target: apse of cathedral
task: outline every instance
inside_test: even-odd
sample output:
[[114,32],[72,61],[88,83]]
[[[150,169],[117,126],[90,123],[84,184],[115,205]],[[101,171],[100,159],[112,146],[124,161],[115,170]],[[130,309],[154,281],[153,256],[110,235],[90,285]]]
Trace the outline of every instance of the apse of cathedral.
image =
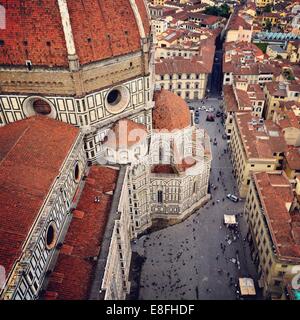
[[119,0],[97,1],[56,0],[30,1],[0,1],[6,12],[6,25],[0,32],[0,231],[0,265],[5,274],[0,283],[0,298],[6,300],[32,300],[37,299],[66,300],[101,299],[125,300],[130,291],[131,242],[149,230],[180,222],[209,200],[208,183],[211,162],[210,139],[205,131],[194,126],[188,106],[182,98],[166,90],[155,90],[154,75],[154,53],[148,8],[143,0]]

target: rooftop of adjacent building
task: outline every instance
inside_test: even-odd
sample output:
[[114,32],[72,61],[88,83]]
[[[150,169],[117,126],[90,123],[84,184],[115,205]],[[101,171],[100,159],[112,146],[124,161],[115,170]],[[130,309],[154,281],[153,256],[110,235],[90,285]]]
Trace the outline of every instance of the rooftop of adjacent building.
[[274,244],[276,248],[276,253],[279,258],[289,260],[293,262],[297,261],[299,264],[300,258],[300,213],[291,206],[294,199],[294,193],[289,181],[284,172],[277,171],[275,172],[268,172],[254,173],[253,176],[263,208],[263,212]]
[[274,153],[281,153],[285,151],[287,147],[285,140],[281,131],[280,127],[274,123],[270,120],[263,121],[257,117],[252,116],[250,112],[236,112],[235,117],[239,132],[244,148],[246,155],[247,159],[266,159],[274,161],[275,160]]
[[128,149],[133,146],[137,144],[141,143],[146,139],[148,135],[148,131],[146,126],[142,124],[136,122],[129,119],[122,119],[114,123],[104,140],[105,146],[108,146],[116,150],[123,149]]
[[224,100],[224,105],[227,113],[228,112],[234,112],[238,111],[238,105],[234,92],[233,85],[225,85],[223,86]]
[[265,84],[265,87],[267,91],[268,91],[270,95],[278,97],[283,97],[283,98],[287,97],[287,85],[281,82],[277,81],[272,81],[274,82],[269,82]]
[[193,73],[198,74],[203,74],[201,73],[209,74],[212,72],[215,50],[215,44],[208,40],[202,40],[201,45],[199,49],[199,54],[194,56],[190,58],[186,58],[177,56],[169,58],[164,59],[161,61],[155,63],[155,71],[157,75],[174,74],[180,74],[184,73],[189,74]]
[[[300,115],[299,117],[300,109],[300,103],[291,103],[293,104],[284,103],[276,113],[274,120],[275,123],[283,130],[287,128],[295,128],[300,129]],[[298,105],[298,109],[293,109],[292,107],[288,107],[289,105],[294,106],[294,105]]]
[[[119,174],[119,170],[115,168],[105,167],[96,165],[91,167],[77,207],[73,213],[73,217],[54,269],[50,276],[48,286],[43,298],[49,300],[80,300],[89,299],[91,292],[97,266],[97,260],[105,245],[103,241],[115,191]],[[95,201],[96,197],[100,202]],[[102,277],[98,273],[97,277]]]
[[28,119],[19,121],[0,128],[0,201],[1,205],[0,212],[0,258],[1,264],[5,267],[7,274],[11,271],[16,262],[20,257],[25,242],[34,222],[43,206],[49,192],[50,192],[53,182],[57,178],[64,163],[79,135],[79,129],[65,123],[41,116],[36,116]]
[[237,14],[234,14],[230,20],[227,30],[238,30],[241,28],[245,30],[251,30],[252,28],[251,24],[250,24],[242,17]]

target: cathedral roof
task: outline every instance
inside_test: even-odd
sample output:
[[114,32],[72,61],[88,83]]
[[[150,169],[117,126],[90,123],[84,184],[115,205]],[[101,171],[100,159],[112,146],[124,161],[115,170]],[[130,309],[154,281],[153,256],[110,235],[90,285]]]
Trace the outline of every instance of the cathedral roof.
[[20,256],[22,248],[44,202],[50,190],[53,183],[58,175],[63,164],[78,136],[80,130],[65,123],[45,117],[39,116],[16,122],[0,128],[0,201],[1,205],[0,210],[0,264],[5,267],[7,274],[10,272],[15,262]]
[[154,97],[155,101],[155,107],[153,111],[153,129],[163,130],[163,129],[171,131],[177,129],[182,129],[187,127],[191,125],[191,117],[189,109],[186,103],[182,98],[175,94],[169,91],[163,89],[163,90],[156,92]]
[[115,123],[109,132],[105,139],[106,145],[112,147],[116,149],[122,148],[127,149],[134,145],[142,142],[147,136],[147,129],[145,125],[137,123],[129,119],[122,119]]
[[[50,277],[46,293],[43,298],[47,300],[79,300],[88,299],[92,284],[95,276],[96,266],[89,258],[99,256],[100,249],[104,249],[103,239],[105,234],[105,230],[113,199],[113,195],[110,195],[110,191],[114,191],[116,187],[119,171],[111,168],[94,165],[91,168],[78,204],[76,210],[74,211],[72,220],[58,258],[57,263]],[[100,203],[92,201],[96,195],[100,198]]]
[[[61,0],[48,0],[40,2],[29,0],[25,2],[15,0],[2,2],[6,12],[6,28],[0,31],[0,65],[20,65],[25,66],[25,61],[30,60],[32,64],[37,66],[68,67],[68,55],[67,42],[69,49],[69,54],[73,50],[72,40],[74,40],[74,46],[81,65],[131,53],[141,50],[141,38],[150,35],[150,26],[144,0],[108,0],[104,1],[88,0],[83,1],[73,0],[67,0],[67,9]],[[71,22],[69,31],[64,30],[62,20]]]

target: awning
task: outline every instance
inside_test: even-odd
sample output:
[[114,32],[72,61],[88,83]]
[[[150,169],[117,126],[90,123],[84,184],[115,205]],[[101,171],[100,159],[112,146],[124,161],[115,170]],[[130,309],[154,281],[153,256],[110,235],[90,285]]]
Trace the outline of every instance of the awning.
[[225,224],[237,224],[236,217],[235,215],[228,215],[224,214],[224,220]]
[[249,278],[239,278],[239,282],[240,290],[242,296],[251,295],[256,295],[256,292],[253,279]]

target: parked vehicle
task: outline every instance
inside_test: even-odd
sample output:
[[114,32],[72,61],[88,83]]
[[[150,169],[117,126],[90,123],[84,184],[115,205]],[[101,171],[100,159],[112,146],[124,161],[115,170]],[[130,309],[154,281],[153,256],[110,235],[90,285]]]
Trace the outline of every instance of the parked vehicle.
[[208,114],[206,118],[206,121],[213,122],[215,121],[214,115],[212,114]]
[[222,112],[218,111],[217,110],[216,117],[221,117],[221,113]]
[[195,117],[194,122],[195,124],[199,124],[199,117]]
[[200,112],[197,108],[195,111],[195,116],[199,116],[200,114]]
[[239,200],[240,199],[236,196],[232,194],[227,194],[227,198],[232,201],[234,202],[238,202]]

